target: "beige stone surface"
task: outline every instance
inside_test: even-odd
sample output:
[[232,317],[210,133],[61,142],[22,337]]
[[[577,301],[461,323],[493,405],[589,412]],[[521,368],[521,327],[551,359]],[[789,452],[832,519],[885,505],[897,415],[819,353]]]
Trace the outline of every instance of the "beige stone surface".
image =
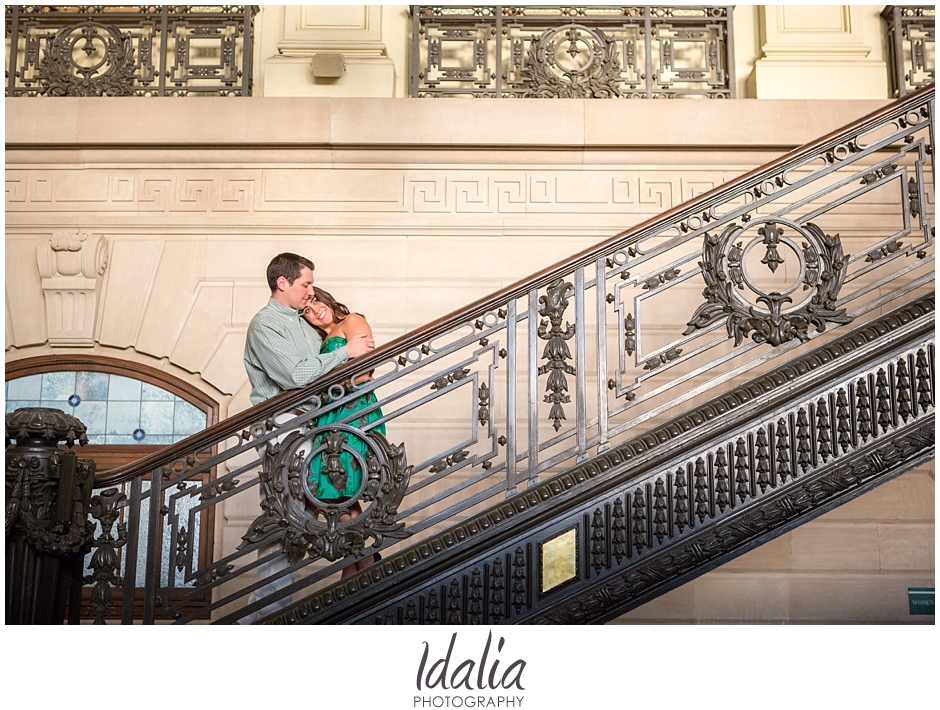
[[137,345],[138,350],[162,358],[170,353],[191,309],[197,287],[205,268],[205,243],[201,238],[192,241],[174,240],[165,242],[154,280],[149,286],[145,296],[147,305],[141,322]]
[[768,5],[759,7],[758,24],[761,40],[761,55],[756,61],[747,82],[748,95],[759,99],[814,98],[876,98],[886,95],[887,74],[882,49],[882,33],[878,9],[872,6],[828,5]]
[[206,365],[216,354],[231,325],[232,299],[232,283],[220,283],[202,282],[197,287],[193,297],[191,310],[180,314],[182,326],[170,353],[171,359],[187,369],[200,372],[205,371]]
[[933,521],[935,517],[935,486],[934,461],[898,479],[898,483],[901,490],[899,495],[901,512],[900,516],[902,520],[914,520]]
[[791,533],[793,564],[795,570],[875,570],[879,568],[878,527],[871,523],[848,524],[817,521],[812,523],[807,523]]
[[764,572],[788,571],[794,568],[792,544],[792,533],[788,533],[773,539],[757,548],[725,564],[719,569],[723,572],[766,571]]
[[[748,84],[749,93],[760,99],[793,99],[807,97],[814,99],[829,99],[833,98],[852,99],[858,98],[860,94],[858,87],[868,87],[863,94],[865,98],[877,99],[885,94],[885,89],[881,82],[887,74],[884,61],[848,62],[829,59],[813,62],[763,59],[758,61]],[[827,81],[815,84],[814,89],[808,89],[804,79],[824,75]],[[794,81],[798,76],[800,81]]]
[[217,387],[228,395],[234,394],[248,381],[244,367],[243,356],[245,336],[241,328],[224,327],[218,346],[203,368],[204,377],[216,383]]
[[893,575],[847,575],[828,576],[809,575],[796,575],[789,581],[792,603],[789,621],[796,623],[824,623],[834,621],[850,623],[918,623],[922,619],[910,616],[908,602],[908,587],[934,587],[934,575],[910,574],[901,576]]
[[[675,120],[673,102],[641,101],[591,101],[582,99],[513,101],[441,101],[408,99],[253,97],[240,103],[238,112],[230,111],[229,101],[200,101],[186,106],[187,118],[179,118],[180,101],[170,98],[126,98],[119,102],[101,102],[91,98],[60,98],[55,103],[6,98],[6,140],[9,145],[83,145],[146,146],[158,132],[161,144],[203,147],[241,141],[261,146],[371,145],[411,147],[419,145],[520,146],[567,147],[628,145],[635,148],[658,148],[664,146],[662,127]],[[690,149],[703,144],[718,147],[793,147],[830,132],[886,104],[886,99],[874,100],[810,101],[801,100],[680,102],[680,117],[666,145]],[[113,129],[102,135],[99,128],[106,116]],[[543,102],[551,108],[552,120],[545,120]],[[800,115],[800,121],[786,120],[788,115]]]
[[5,238],[5,306],[10,319],[6,337],[9,346],[25,347],[42,344],[46,339],[44,319],[35,312],[36,305],[41,302],[41,279],[36,262],[39,240],[35,236],[19,239]]
[[638,623],[681,622],[688,620],[689,616],[689,610],[694,608],[696,588],[694,583],[684,585],[657,598],[610,622],[611,625]]
[[924,572],[933,570],[935,555],[935,529],[933,524],[914,524],[893,523],[877,525],[881,569],[886,571],[899,570]]
[[707,575],[691,583],[694,589],[694,618],[700,621],[728,621],[754,623],[772,623],[788,620],[790,605],[790,576],[780,573],[757,574],[737,573]]
[[98,339],[100,343],[117,347],[130,347],[136,343],[151,284],[155,274],[163,244],[161,239],[141,240],[114,240],[111,254],[112,270],[105,282],[105,292],[102,299],[100,322]]
[[325,78],[316,75],[312,69],[310,56],[302,57],[272,57],[265,64],[265,96],[272,97],[285,96],[338,97],[389,97],[395,94],[396,74],[394,63],[386,57],[368,57],[342,56],[343,73],[339,78]]
[[889,521],[902,519],[902,501],[909,498],[904,491],[911,485],[906,481],[909,476],[916,477],[916,473],[912,472],[904,476],[889,481],[860,497],[848,502],[832,511],[828,512],[822,519],[826,521]]

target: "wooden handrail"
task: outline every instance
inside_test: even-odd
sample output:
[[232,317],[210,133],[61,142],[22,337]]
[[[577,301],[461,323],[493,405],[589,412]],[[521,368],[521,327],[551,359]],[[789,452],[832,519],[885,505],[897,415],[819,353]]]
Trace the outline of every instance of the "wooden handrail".
[[117,484],[151,472],[205,448],[285,410],[303,403],[330,386],[347,379],[355,373],[375,368],[392,354],[418,346],[509,301],[550,283],[559,276],[591,263],[612,249],[628,246],[678,220],[700,214],[709,204],[729,193],[759,185],[769,176],[801,163],[807,158],[839,143],[846,134],[862,129],[866,126],[903,115],[914,107],[933,97],[935,87],[931,85],[885,106],[823,137],[787,153],[777,159],[606,240],[428,324],[399,337],[368,354],[340,366],[305,387],[283,393],[135,462],[112,470],[95,480],[97,486]]

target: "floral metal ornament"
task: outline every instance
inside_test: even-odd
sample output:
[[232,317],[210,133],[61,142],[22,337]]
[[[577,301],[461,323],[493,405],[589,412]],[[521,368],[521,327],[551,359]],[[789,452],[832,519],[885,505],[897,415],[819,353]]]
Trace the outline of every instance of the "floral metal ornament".
[[[127,544],[128,539],[126,522],[121,520],[122,509],[128,506],[126,495],[116,488],[109,488],[93,496],[89,508],[90,516],[100,522],[100,533],[91,544],[94,551],[87,566],[93,572],[82,579],[85,584],[93,584],[89,606],[89,613],[94,616],[96,625],[104,625],[106,616],[114,612],[113,588],[123,587],[124,581],[120,573],[121,565],[119,550]],[[116,522],[117,528],[116,538],[112,533]]]
[[39,76],[47,94],[53,96],[119,96],[131,94],[135,68],[135,54],[130,34],[123,33],[116,27],[90,21],[61,28],[47,43],[39,68]]
[[[732,223],[717,236],[706,233],[701,266],[706,286],[703,292],[707,302],[698,307],[683,335],[689,335],[725,318],[728,335],[739,346],[746,336],[757,342],[777,346],[795,339],[809,340],[811,326],[821,333],[831,324],[847,324],[854,319],[836,306],[838,295],[844,281],[848,264],[838,234],[829,236],[813,223],[801,225],[782,219],[764,219],[751,221],[745,228]],[[778,250],[785,244],[798,259],[799,273],[783,291],[769,291],[761,286],[760,274],[748,273],[747,254],[760,244],[766,249],[761,262],[773,273],[785,260]],[[798,246],[786,233],[794,232],[805,240]],[[797,301],[793,296],[802,286],[803,298]]]
[[526,96],[542,98],[611,98],[619,96],[617,85],[620,69],[616,45],[607,38],[601,30],[577,24],[570,24],[545,30],[538,39],[532,42],[528,54],[528,64],[526,71],[531,85]]
[[758,234],[763,237],[763,243],[766,247],[766,253],[761,263],[767,265],[771,272],[775,272],[779,265],[785,262],[783,258],[779,253],[778,248],[783,231],[774,222],[768,222],[762,227],[758,229]]
[[[260,478],[263,512],[249,527],[238,549],[258,543],[279,541],[291,564],[298,562],[306,556],[334,561],[348,556],[361,557],[365,555],[366,542],[371,538],[373,547],[380,547],[386,538],[403,539],[410,535],[396,516],[410,479],[412,468],[407,465],[404,444],[394,446],[379,434],[339,424],[293,433],[280,443],[268,445],[264,453]],[[356,495],[345,501],[330,502],[317,499],[306,483],[312,459],[319,454],[324,454],[329,478],[335,486],[344,487],[348,474],[342,467],[339,457],[342,452],[348,452],[359,464],[363,473],[362,482]],[[351,434],[369,445],[366,458],[348,444],[346,434]],[[340,520],[358,500],[365,504],[362,514],[347,520]],[[316,445],[317,435],[324,435],[323,443]]]
[[[543,401],[552,405],[549,415],[556,432],[562,427],[560,421],[566,418],[562,404],[570,403],[570,396],[566,394],[568,387],[566,374],[576,374],[575,368],[566,361],[572,358],[566,342],[575,335],[576,327],[566,322],[564,330],[561,325],[564,313],[569,304],[568,297],[574,289],[570,283],[557,279],[547,287],[546,294],[539,297],[538,314],[548,317],[549,321],[541,320],[537,332],[539,338],[547,341],[542,355],[548,362],[538,368],[538,375],[549,374],[546,386],[547,394]],[[551,323],[551,328],[546,327]]]

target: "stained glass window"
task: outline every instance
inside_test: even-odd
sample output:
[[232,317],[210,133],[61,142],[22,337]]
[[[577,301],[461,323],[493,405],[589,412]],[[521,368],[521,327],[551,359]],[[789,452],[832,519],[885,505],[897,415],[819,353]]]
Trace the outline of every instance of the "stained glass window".
[[25,407],[47,407],[59,409],[78,418],[86,426],[89,444],[131,444],[166,445],[174,443],[206,428],[207,416],[205,412],[171,392],[150,383],[120,375],[91,371],[60,371],[35,374],[10,380],[5,383],[6,413]]

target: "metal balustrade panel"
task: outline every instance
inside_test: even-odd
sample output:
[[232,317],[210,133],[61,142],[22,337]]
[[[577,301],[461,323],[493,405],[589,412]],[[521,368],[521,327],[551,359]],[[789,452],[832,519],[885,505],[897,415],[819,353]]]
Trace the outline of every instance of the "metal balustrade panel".
[[[374,553],[435,557],[461,542],[459,524],[506,501],[521,501],[535,487],[724,392],[850,332],[934,288],[933,93],[927,91],[698,198],[597,247],[346,366],[317,385],[260,406],[241,429],[195,436],[147,469],[158,487],[132,494],[128,521],[147,533],[146,541],[128,543],[119,554],[144,560],[147,572],[146,620],[233,622],[258,611],[261,619],[277,616],[270,604],[300,599],[332,582],[341,569]],[[340,461],[345,433],[361,438],[363,515],[342,521],[349,504],[319,502],[305,484],[313,461]],[[240,546],[226,540],[205,556],[192,554],[213,515],[245,530]],[[837,442],[840,422],[835,399],[828,414]],[[504,572],[532,564],[509,557]],[[354,386],[347,382],[370,370],[373,378]],[[378,421],[358,421],[367,411],[382,411]],[[294,412],[303,397],[310,398],[310,411]],[[756,428],[746,454],[757,457]],[[146,505],[161,490],[162,506]],[[376,401],[359,402],[369,392]]]
[[6,97],[90,96],[251,96],[252,76],[253,19],[258,7],[250,5],[240,6],[53,6],[7,5],[5,19],[8,60]]
[[935,6],[894,6],[888,5],[882,13],[886,35],[886,59],[888,67],[889,89],[891,97],[901,97],[935,82]]
[[412,97],[561,98],[733,98],[735,92],[731,6],[672,7],[668,6],[534,6],[413,6],[411,92]]
[[[932,292],[848,331],[744,384],[712,394],[709,400],[659,425],[642,430],[621,445],[451,527],[339,585],[319,590],[270,620],[277,623],[514,623],[536,618],[581,623],[622,612],[621,605],[633,606],[856,496],[932,456],[935,390],[933,331],[935,301]],[[544,550],[573,534],[576,552],[568,547],[566,572],[554,583],[546,583],[554,565],[542,563]]]

